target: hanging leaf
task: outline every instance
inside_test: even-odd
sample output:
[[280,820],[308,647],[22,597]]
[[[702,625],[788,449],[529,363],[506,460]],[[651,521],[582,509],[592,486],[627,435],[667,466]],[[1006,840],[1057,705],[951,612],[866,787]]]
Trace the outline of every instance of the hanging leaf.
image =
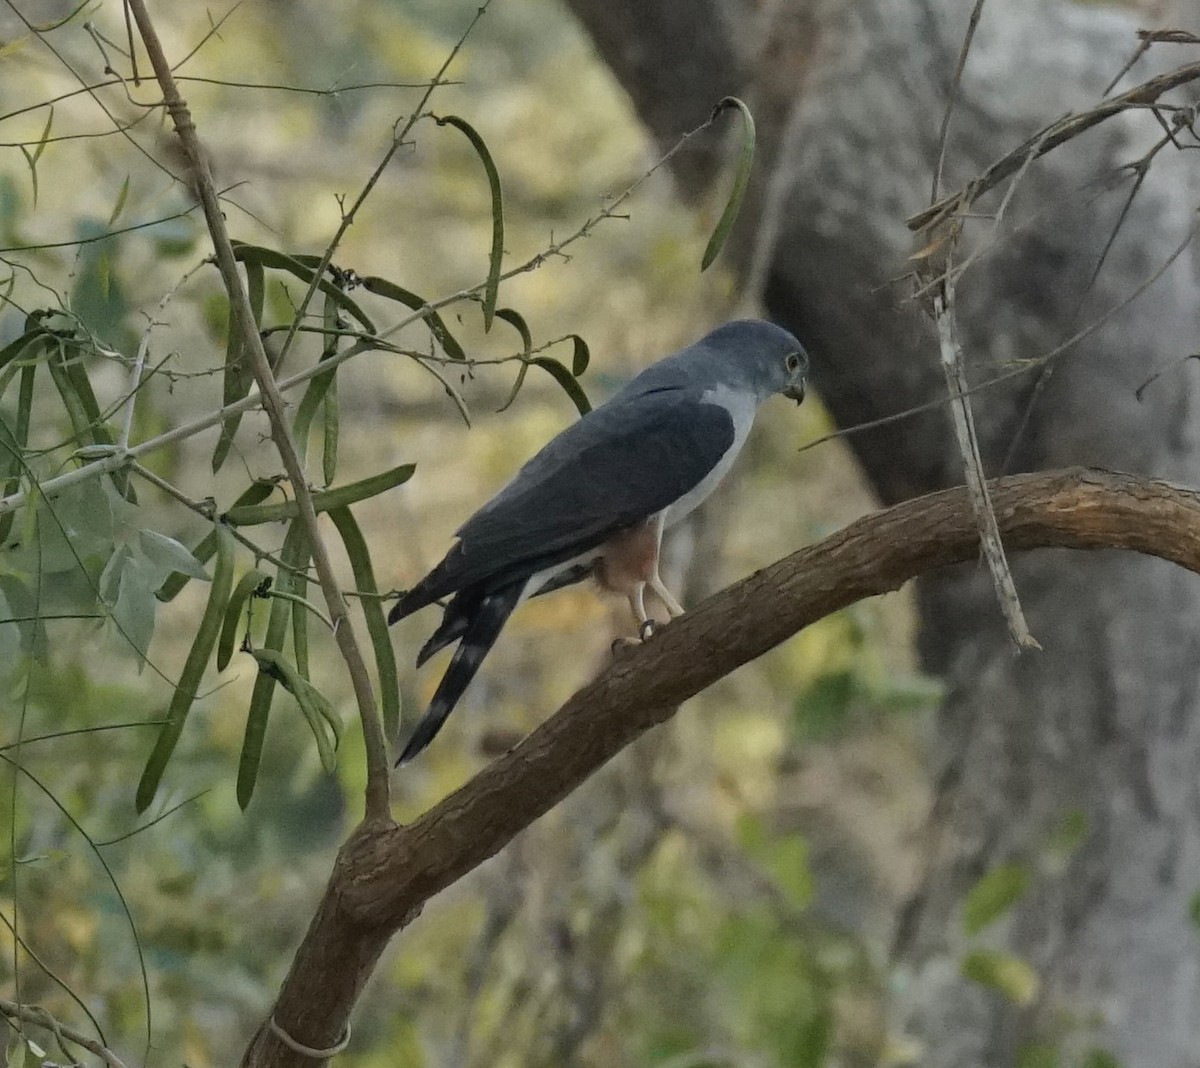
[[508,308],[500,308],[496,313],[498,317],[513,326],[519,333],[522,343],[521,361],[518,373],[510,393],[505,401],[497,411],[502,412],[508,409],[515,400],[525,380],[530,362],[530,357],[532,346],[532,336],[524,317],[514,309]]
[[272,584],[271,576],[254,567],[244,574],[234,589],[227,604],[217,645],[216,664],[218,671],[224,671],[231,659],[236,641],[238,624],[243,610],[254,596],[264,597]]
[[498,171],[483,139],[471,125],[460,117],[452,115],[436,119],[438,126],[451,125],[464,133],[479,156],[485,170],[490,189],[493,230],[488,274],[484,289],[483,314],[485,332],[490,331],[496,310],[503,252],[504,232],[502,192]]
[[220,524],[216,524],[214,530],[217,546],[217,560],[212,584],[204,612],[168,710],[165,723],[161,729],[138,785],[135,801],[137,812],[142,813],[153,800],[164,771],[182,732],[185,720],[196,698],[204,671],[219,633],[223,614],[232,587],[235,542],[231,533]]
[[[237,797],[240,807],[245,809],[252,797],[260,764],[276,679],[261,670],[252,689],[237,779]],[[280,555],[281,564],[276,573],[274,585],[278,592],[291,593],[294,588],[293,575],[306,566],[309,556],[307,535],[302,522],[296,519],[290,524]],[[285,598],[275,597],[272,602],[266,633],[262,646],[253,652],[257,659],[263,651],[281,656],[290,618],[291,604]]]
[[375,658],[380,690],[380,700],[386,737],[392,739],[398,737],[400,721],[400,706],[399,683],[395,659],[381,600],[375,596],[378,592],[367,544],[348,507],[332,509],[329,514],[341,537],[351,566],[356,588],[365,595],[360,601]]
[[584,374],[590,364],[590,350],[585,340],[578,334],[567,335],[573,342],[572,374],[577,377]]
[[565,366],[552,358],[539,356],[532,359],[531,363],[546,370],[560,385],[574,404],[581,415],[587,414],[591,409],[590,401],[577,380]]
[[724,210],[706,246],[701,263],[702,272],[711,265],[723,247],[738,216],[748,185],[754,157],[756,137],[755,123],[747,105],[738,98],[730,96],[721,100],[714,109],[712,119],[728,108],[738,108],[742,117],[742,141],[732,188]]
[[313,733],[323,768],[332,775],[336,770],[336,749],[340,742],[342,725],[329,700],[297,671],[296,667],[278,652],[268,649],[257,649],[252,651],[259,667],[259,678],[268,678],[272,684],[278,682],[295,698]]
[[431,333],[448,358],[455,360],[466,362],[466,355],[460,344],[450,332],[441,316],[420,296],[388,280],[375,276],[368,276],[360,279],[364,288],[375,294],[400,303],[414,311],[421,312]]

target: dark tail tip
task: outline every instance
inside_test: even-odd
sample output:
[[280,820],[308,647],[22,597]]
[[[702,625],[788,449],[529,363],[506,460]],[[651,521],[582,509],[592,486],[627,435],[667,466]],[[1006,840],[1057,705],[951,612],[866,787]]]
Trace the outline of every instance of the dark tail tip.
[[460,642],[426,712],[406,744],[397,762],[397,766],[407,763],[420,753],[434,738],[470,683],[517,603],[524,585],[522,580],[483,597],[469,619],[458,615],[447,617],[426,648],[442,637],[440,648],[461,635]]

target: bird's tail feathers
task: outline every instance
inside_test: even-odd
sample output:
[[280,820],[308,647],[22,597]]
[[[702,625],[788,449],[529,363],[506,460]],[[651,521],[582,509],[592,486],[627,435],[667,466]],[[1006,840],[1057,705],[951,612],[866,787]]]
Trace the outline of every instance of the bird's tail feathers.
[[477,603],[473,600],[468,604],[463,594],[457,594],[446,607],[440,624],[419,651],[416,658],[416,665],[419,669],[437,652],[461,638],[467,630]]
[[425,655],[448,644],[461,634],[460,643],[443,678],[439,684],[428,709],[418,724],[397,761],[397,766],[407,763],[422,751],[434,738],[464,692],[496,640],[505,622],[520,600],[524,582],[517,582],[487,594],[481,599],[468,620],[456,614],[452,617],[449,612],[435,634],[421,651]]

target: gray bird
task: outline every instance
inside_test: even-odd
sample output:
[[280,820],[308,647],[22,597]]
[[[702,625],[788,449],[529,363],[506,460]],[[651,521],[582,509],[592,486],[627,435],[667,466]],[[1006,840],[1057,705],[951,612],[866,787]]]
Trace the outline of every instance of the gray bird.
[[643,600],[649,586],[673,618],[684,611],[658,575],[662,532],[684,518],[710,494],[729,469],[749,434],[758,406],[776,392],[802,402],[809,360],[801,344],[784,329],[762,320],[740,320],[723,325],[695,343],[645,369],[609,400],[557,435],[521,468],[513,480],[457,530],[458,540],[442,561],[390,610],[389,624],[450,595],[441,623],[417,655],[418,667],[437,651],[456,641],[460,642],[428,708],[396,764],[406,763],[429,744],[467,687],[512,611],[525,599],[594,576],[603,587],[626,595],[644,638],[652,625]]

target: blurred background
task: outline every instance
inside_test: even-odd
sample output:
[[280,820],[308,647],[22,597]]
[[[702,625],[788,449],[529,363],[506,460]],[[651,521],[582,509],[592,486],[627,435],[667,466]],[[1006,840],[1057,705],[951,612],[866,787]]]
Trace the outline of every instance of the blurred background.
[[[1042,553],[1016,570],[1045,658],[1015,660],[979,570],[966,568],[830,617],[712,688],[625,752],[497,857],[434,900],[387,952],[357,1012],[346,1065],[482,1066],[1175,1065],[1194,1047],[1200,836],[1194,799],[1196,586],[1164,566]],[[760,122],[758,167],[745,215],[725,256],[703,276],[698,262],[725,198],[738,141],[732,121],[702,136],[563,254],[503,284],[500,300],[526,317],[537,345],[576,332],[593,357],[581,383],[595,404],[639,369],[734,315],[771,313],[810,347],[818,390],[802,407],[767,405],[734,476],[669,544],[668,581],[688,604],[885,503],[962,480],[941,410],[804,450],[823,435],[938,398],[942,387],[930,330],[907,286],[907,215],[928,203],[941,121],[969,12],[952,3],[493,1],[458,53],[431,108],[464,116],[487,141],[505,188],[507,266],[522,263],[576,232],[638,180],[729,91],[745,97]],[[348,724],[335,775],[326,775],[290,698],[277,698],[256,797],[243,814],[233,788],[254,664],[238,656],[197,704],[144,830],[131,799],[154,729],[134,726],[11,747],[9,861],[0,873],[4,996],[41,1003],[80,1029],[89,1011],[127,1059],[148,1064],[231,1065],[270,1006],[360,802],[364,773],[352,696],[331,643],[315,640],[313,676]],[[989,472],[1092,462],[1196,481],[1192,364],[1139,404],[1132,392],[1153,370],[1196,349],[1195,247],[1122,315],[1111,311],[1187,237],[1200,197],[1196,165],[1170,143],[1128,204],[1137,161],[1163,133],[1142,113],[1022,174],[1003,225],[986,220],[963,236],[981,263],[961,280],[966,347],[978,380],[1028,364],[1033,373],[980,396],[977,406]],[[87,367],[100,398],[117,398],[149,321],[151,361],[169,358],[136,406],[135,441],[219,406],[228,320],[215,268],[198,266],[210,250],[150,82],[113,84],[104,66],[129,71],[121,6],[107,0],[50,30],[72,7],[48,0],[0,10],[0,273],[12,275],[0,346],[19,336],[30,309],[68,305],[107,350]],[[477,3],[249,0],[228,11],[176,4],[151,10],[177,72],[210,155],[232,237],[292,253],[318,254],[477,9]],[[518,336],[501,322],[487,336],[469,303],[446,318],[478,367],[458,381],[472,423],[415,361],[382,352],[356,357],[339,375],[341,482],[411,461],[412,481],[357,508],[381,588],[406,588],[442,556],[456,527],[576,412],[558,385],[535,369],[509,408]],[[948,142],[942,189],[950,191],[1069,108],[1092,106],[1137,46],[1137,25],[1171,25],[1172,7],[1014,2],[985,11]],[[625,606],[583,586],[523,606],[434,746],[393,778],[398,819],[421,813],[592,678],[628,625]],[[478,284],[486,274],[492,208],[479,159],[458,131],[421,121],[381,177],[333,259],[342,268],[387,278],[432,300]],[[161,717],[208,591],[195,581],[157,615],[148,671],[96,622],[52,622],[46,655],[12,674],[0,742]],[[245,418],[229,463],[212,477],[213,430],[146,457],[157,474],[226,508],[248,479],[279,470],[262,415]],[[405,723],[419,716],[445,661],[416,672],[413,655],[437,620],[429,611],[393,629]],[[206,524],[147,486],[135,521],[194,545]],[[1105,313],[1113,319],[1043,381],[1033,359]],[[47,402],[33,432],[54,475],[66,426]],[[271,282],[267,319],[286,323],[304,287]],[[1184,58],[1182,50],[1141,59],[1117,92]],[[300,343],[293,369],[317,358],[317,342]]]

